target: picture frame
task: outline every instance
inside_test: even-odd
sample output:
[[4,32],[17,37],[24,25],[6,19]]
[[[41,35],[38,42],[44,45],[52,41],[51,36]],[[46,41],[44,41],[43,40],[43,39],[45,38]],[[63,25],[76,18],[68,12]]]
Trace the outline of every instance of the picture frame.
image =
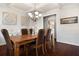
[[60,24],[71,24],[78,23],[78,16],[74,16],[72,17],[61,18],[60,20]]
[[27,16],[21,16],[21,26],[29,26],[29,21]]
[[5,25],[16,25],[17,23],[17,15],[15,13],[7,12],[3,12],[2,15],[2,24]]

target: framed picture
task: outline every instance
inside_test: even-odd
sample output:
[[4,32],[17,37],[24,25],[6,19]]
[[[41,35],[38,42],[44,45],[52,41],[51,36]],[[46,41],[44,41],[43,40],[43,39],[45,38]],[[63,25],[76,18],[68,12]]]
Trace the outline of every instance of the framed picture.
[[29,26],[29,20],[27,16],[21,16],[21,26]]
[[3,12],[2,15],[2,23],[5,25],[16,25],[17,23],[17,15],[13,13],[7,12]]
[[76,16],[72,17],[62,18],[60,20],[60,24],[71,24],[78,23],[78,16]]

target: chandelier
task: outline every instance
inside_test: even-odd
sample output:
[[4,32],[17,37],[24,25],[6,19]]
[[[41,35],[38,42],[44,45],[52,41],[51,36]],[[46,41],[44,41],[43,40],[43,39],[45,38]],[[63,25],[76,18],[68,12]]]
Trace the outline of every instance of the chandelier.
[[34,4],[34,10],[29,12],[28,14],[31,20],[35,21],[35,22],[39,19],[40,19],[42,15],[36,8],[36,4]]

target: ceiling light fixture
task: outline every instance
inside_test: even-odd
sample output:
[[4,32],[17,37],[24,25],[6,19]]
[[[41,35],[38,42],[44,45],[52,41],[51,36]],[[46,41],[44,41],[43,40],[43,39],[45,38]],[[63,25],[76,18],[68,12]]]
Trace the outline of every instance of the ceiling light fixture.
[[31,19],[36,22],[37,20],[41,18],[42,14],[36,9],[36,3],[34,3],[34,10],[29,12],[28,14]]

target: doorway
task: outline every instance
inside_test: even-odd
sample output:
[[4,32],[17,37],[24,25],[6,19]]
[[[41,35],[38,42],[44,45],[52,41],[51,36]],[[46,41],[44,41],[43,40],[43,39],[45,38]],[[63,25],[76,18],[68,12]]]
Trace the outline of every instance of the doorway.
[[56,43],[56,14],[52,15],[50,15],[43,17],[43,25],[44,29],[46,29],[50,28],[51,30],[51,34],[53,34],[53,38],[55,41]]

